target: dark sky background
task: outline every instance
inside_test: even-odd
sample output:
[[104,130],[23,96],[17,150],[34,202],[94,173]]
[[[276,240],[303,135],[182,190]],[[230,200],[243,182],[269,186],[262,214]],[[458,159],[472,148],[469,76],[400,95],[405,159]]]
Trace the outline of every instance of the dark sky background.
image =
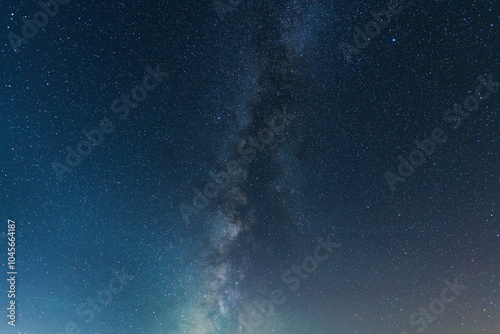
[[[0,126],[0,196],[2,267],[7,278],[7,219],[16,221],[16,328],[7,325],[7,281],[2,280],[0,333],[63,334],[68,321],[79,327],[66,333],[231,334],[236,333],[365,334],[496,334],[500,333],[500,176],[499,117],[500,85],[455,130],[442,114],[474,92],[481,76],[500,83],[500,15],[497,1],[414,1],[403,8],[349,63],[340,49],[341,43],[352,43],[357,29],[374,19],[369,12],[387,9],[385,1],[263,1],[241,0],[218,12],[216,2],[204,1],[72,1],[59,6],[59,12],[15,53],[7,35],[11,32],[22,36],[23,18],[41,10],[36,1],[11,1],[0,4],[1,37]],[[448,138],[392,192],[383,174],[398,173],[399,156],[406,158],[416,147],[413,141],[431,138],[436,127]],[[51,163],[65,163],[67,145],[73,149],[85,138],[80,131],[95,129],[105,117],[115,126],[72,171],[59,180]],[[313,254],[319,240],[330,238],[340,245],[294,292],[282,279],[283,273]],[[195,189],[201,190],[235,158],[243,171],[199,212],[185,220],[178,206],[194,208]],[[124,120],[111,110],[112,102],[142,83],[148,66],[169,73]],[[249,161],[238,152],[240,142],[249,147],[248,137],[257,137],[275,111],[289,114],[289,122]],[[448,280],[467,287],[430,322],[410,325],[410,316],[439,297]],[[130,276],[107,305],[97,304],[92,318],[77,311],[78,306],[106,291],[118,271]],[[254,301],[268,299],[274,289],[280,289],[287,298],[258,324]]]

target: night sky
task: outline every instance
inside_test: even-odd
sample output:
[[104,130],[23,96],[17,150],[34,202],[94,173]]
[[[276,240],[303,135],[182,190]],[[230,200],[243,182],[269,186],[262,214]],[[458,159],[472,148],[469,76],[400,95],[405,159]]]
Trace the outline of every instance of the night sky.
[[[248,334],[450,334],[500,334],[500,66],[500,11],[497,0],[351,1],[302,0],[136,1],[14,0],[0,3],[1,36],[0,51],[0,196],[2,289],[0,333],[57,334]],[[9,222],[15,222],[15,299],[9,298],[8,265]],[[10,300],[15,300],[15,326],[8,319]]]

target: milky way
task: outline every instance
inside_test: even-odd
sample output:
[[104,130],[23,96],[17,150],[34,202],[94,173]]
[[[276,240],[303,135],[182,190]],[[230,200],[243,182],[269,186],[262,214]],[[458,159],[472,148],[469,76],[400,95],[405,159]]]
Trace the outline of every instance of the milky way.
[[[0,109],[2,118],[0,210],[5,227],[0,239],[5,245],[3,267],[7,274],[10,258],[16,258],[16,280],[4,281],[5,292],[16,288],[16,296],[5,298],[0,333],[199,334],[318,334],[499,333],[499,270],[499,127],[498,10],[493,1],[431,1],[427,3],[391,1],[328,2],[320,0],[177,2],[105,2],[48,0],[43,3],[14,2],[0,6],[3,21],[2,70]],[[6,316],[9,299],[15,301],[15,328]],[[10,221],[15,221],[15,239],[7,228]]]

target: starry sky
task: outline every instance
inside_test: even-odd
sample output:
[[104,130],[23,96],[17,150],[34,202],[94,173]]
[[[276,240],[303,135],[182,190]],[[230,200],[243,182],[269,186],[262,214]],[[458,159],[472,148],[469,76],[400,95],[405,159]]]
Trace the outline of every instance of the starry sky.
[[0,75],[0,202],[2,269],[7,278],[7,220],[16,222],[16,327],[7,324],[8,281],[2,280],[0,333],[57,334],[237,334],[415,334],[500,334],[500,148],[499,144],[500,70],[500,14],[497,0],[349,1],[304,0],[136,1],[13,0],[0,3]]

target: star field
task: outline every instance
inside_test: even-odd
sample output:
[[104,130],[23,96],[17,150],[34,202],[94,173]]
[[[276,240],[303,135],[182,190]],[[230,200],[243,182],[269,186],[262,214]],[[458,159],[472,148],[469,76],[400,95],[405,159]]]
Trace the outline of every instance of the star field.
[[[64,334],[233,334],[237,333],[366,334],[496,334],[500,332],[500,229],[499,118],[500,84],[499,11],[497,1],[392,1],[256,0],[95,2],[91,1],[45,0],[38,2],[16,1],[0,5],[2,26],[0,99],[1,131],[0,189],[4,275],[0,333]],[[8,254],[15,255],[15,297],[9,297],[11,264]],[[8,317],[10,301],[15,299],[15,321]],[[7,227],[15,221],[15,234]]]

